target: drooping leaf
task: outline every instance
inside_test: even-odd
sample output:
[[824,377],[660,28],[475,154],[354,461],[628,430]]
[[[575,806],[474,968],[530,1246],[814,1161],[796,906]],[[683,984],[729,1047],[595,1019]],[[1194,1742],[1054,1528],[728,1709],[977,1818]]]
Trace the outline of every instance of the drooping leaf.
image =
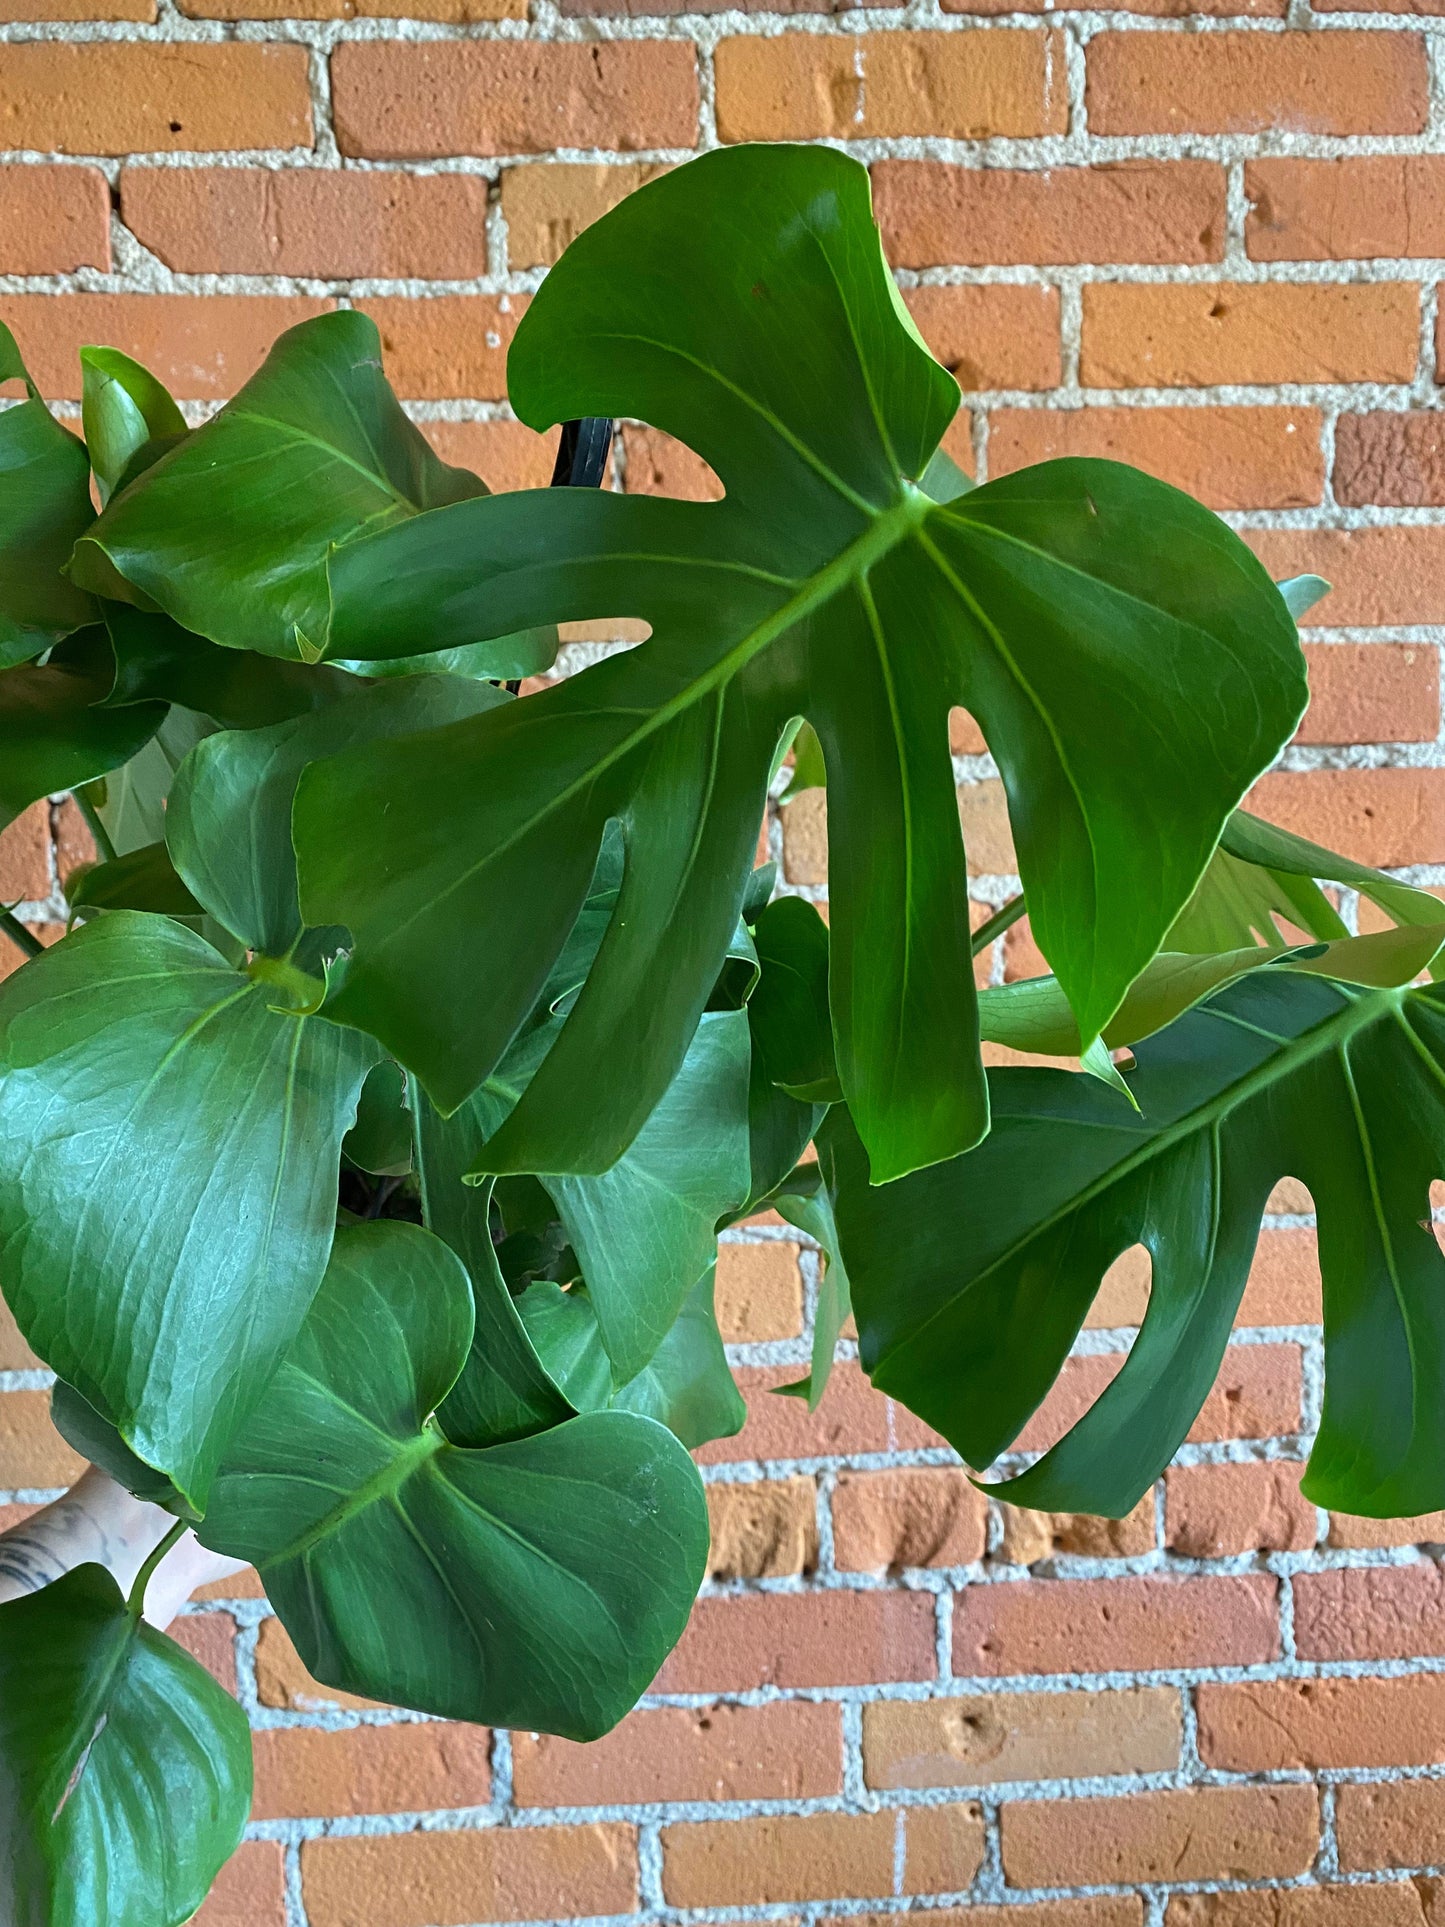
[[0,828],[44,795],[78,786],[126,764],[153,737],[167,714],[163,703],[143,703],[116,710],[97,707],[108,691],[110,680],[109,648],[104,630],[95,626],[66,644],[67,659],[41,665],[28,661],[0,672]]
[[817,1410],[831,1374],[837,1343],[851,1312],[851,1287],[841,1254],[831,1200],[821,1185],[817,1164],[803,1165],[792,1183],[784,1185],[771,1201],[781,1216],[814,1239],[821,1251],[823,1267],[815,1311],[810,1371],[805,1379],[776,1388],[779,1392],[805,1398],[810,1411]]
[[[749,1029],[744,1011],[705,1014],[676,1077],[624,1154],[610,1169],[596,1176],[541,1174],[582,1269],[618,1386],[630,1380],[652,1359],[697,1279],[712,1261],[717,1221],[746,1200],[750,1181],[748,1126]],[[555,1044],[563,1020],[559,1018],[527,1034],[456,1116],[470,1126],[473,1159],[505,1118]]]
[[[79,350],[82,372],[82,421],[85,443],[103,507],[125,480],[132,479],[189,432],[184,418],[165,386],[137,361],[112,348],[88,346]],[[136,458],[149,457],[143,465]]]
[[408,678],[357,691],[343,700],[265,729],[219,732],[201,742],[178,771],[166,814],[166,840],[178,872],[205,907],[250,948],[274,957],[286,956],[302,933],[291,834],[291,809],[298,779],[308,762],[342,749],[421,731],[510,701],[506,691],[494,685],[441,676]]
[[[332,547],[436,507],[486,492],[478,477],[442,463],[401,408],[382,374],[380,340],[374,323],[355,310],[316,316],[281,335],[258,373],[216,415],[116,497],[74,553],[72,580],[101,594],[135,601],[138,592],[187,628],[224,646],[308,662],[326,653],[330,620],[325,561]],[[509,657],[493,673],[512,674]]]
[[31,1347],[111,1423],[140,1458],[167,1474],[198,1511],[221,1451],[298,1328],[324,1269],[334,1221],[340,1144],[377,1048],[359,1034],[272,1009],[268,988],[234,972],[200,937],[165,918],[117,910],[81,928],[0,986],[0,1273],[11,1308]]
[[115,658],[115,679],[107,703],[122,704],[159,699],[179,704],[209,717],[222,728],[251,729],[281,722],[356,693],[356,680],[341,670],[322,664],[308,665],[222,649],[166,617],[113,601],[105,606],[105,622]]
[[112,1577],[99,1565],[85,1564],[41,1590],[0,1606],[0,1916],[19,1927],[179,1927],[195,1913],[244,1830],[251,1796],[252,1764],[249,1728],[242,1709],[183,1648],[130,1613]]
[[628,1413],[582,1415],[535,1437],[475,1450],[450,1445],[432,1418],[467,1356],[473,1314],[465,1271],[445,1244],[417,1226],[378,1223],[339,1230],[327,1277],[296,1343],[226,1463],[201,1530],[205,1544],[256,1563],[271,1599],[312,1673],[325,1683],[437,1714],[594,1738],[614,1724],[644,1690],[682,1629],[705,1566],[708,1532],[701,1482],[685,1451],[661,1425]]
[[12,332],[0,322],[0,385],[15,379],[25,383],[28,400],[0,411],[0,670],[28,660],[96,617],[93,601],[60,574],[75,541],[95,517],[89,494],[89,462],[82,444],[51,415],[27,371]]
[[[374,1031],[450,1106],[495,1068],[577,912],[605,821],[621,821],[629,853],[617,918],[550,1061],[486,1154],[487,1169],[598,1171],[618,1155],[674,1076],[735,925],[775,745],[799,714],[816,728],[830,773],[833,1016],[840,1076],[879,1181],[957,1152],[982,1136],[987,1120],[971,983],[968,904],[946,718],[960,702],[977,717],[1005,778],[1034,930],[1091,1039],[1108,1019],[1194,888],[1229,811],[1295,728],[1307,691],[1292,618],[1258,561],[1217,518],[1163,484],[1107,462],[1057,461],[937,504],[918,485],[957,406],[956,384],[923,350],[880,255],[863,168],[827,149],[734,147],[705,155],[636,193],[577,239],[531,303],[510,351],[511,400],[532,427],[583,414],[639,414],[708,459],[727,491],[715,504],[557,489],[465,503],[337,550],[331,565],[333,649],[363,658],[447,645],[532,622],[628,614],[651,624],[651,639],[515,706],[419,743],[317,766],[298,791],[297,828],[307,918],[350,925],[357,954],[338,1009]],[[436,785],[446,787],[456,833],[442,846],[425,838]],[[520,942],[510,907],[526,889],[531,914]]]
[[1445,1168],[1445,992],[1438,988],[1363,989],[1291,969],[1259,968],[1137,1048],[1131,1082],[1142,1116],[1083,1078],[1048,1069],[992,1072],[995,1130],[975,1153],[881,1191],[868,1188],[862,1150],[840,1110],[831,1113],[819,1139],[850,1269],[864,1365],[874,1381],[943,1432],[971,1465],[986,1466],[1015,1438],[1059,1371],[1109,1263],[1139,1241],[1153,1260],[1149,1310],[1125,1365],[1093,1407],[1037,1465],[1003,1489],[1022,1505],[1123,1516],[1154,1479],[1185,1435],[1216,1374],[1244,1286],[1267,1196],[1284,1174],[1305,1182],[1316,1204],[1324,1295],[1326,1386],[1322,1423],[1303,1488],[1317,1504],[1377,1516],[1414,1515],[1445,1503],[1445,1437],[1437,1420],[1445,1390],[1445,1264],[1430,1227],[1429,1185]]

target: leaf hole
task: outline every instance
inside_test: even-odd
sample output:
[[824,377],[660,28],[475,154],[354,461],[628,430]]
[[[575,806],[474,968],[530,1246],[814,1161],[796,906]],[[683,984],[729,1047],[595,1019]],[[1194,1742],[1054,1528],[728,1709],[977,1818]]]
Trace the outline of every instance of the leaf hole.
[[1087,1329],[1109,1329],[1135,1327],[1141,1324],[1148,1306],[1152,1282],[1152,1257],[1143,1244],[1134,1244],[1121,1253],[1107,1269],[1085,1320]]
[[1445,1251],[1445,1180],[1436,1179],[1431,1182],[1429,1189],[1430,1217],[1429,1224],[1438,1245]]
[[725,492],[721,481],[711,466],[685,443],[645,423],[624,422],[618,434],[617,461],[623,489],[629,493],[640,493],[698,502],[721,501]]

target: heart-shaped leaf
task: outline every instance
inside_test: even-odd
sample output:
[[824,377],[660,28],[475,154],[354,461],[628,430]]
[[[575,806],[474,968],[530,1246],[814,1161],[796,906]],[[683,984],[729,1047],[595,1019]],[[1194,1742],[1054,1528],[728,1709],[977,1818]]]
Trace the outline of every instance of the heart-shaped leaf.
[[13,380],[23,381],[29,399],[0,412],[0,669],[29,659],[96,617],[92,600],[60,574],[76,539],[95,519],[89,492],[90,464],[83,445],[53,418],[28,374],[11,331],[0,322],[0,385]]
[[[187,628],[220,644],[298,660],[315,660],[326,648],[330,620],[325,560],[332,547],[434,507],[486,492],[479,477],[441,462],[397,402],[382,373],[380,340],[373,322],[355,310],[318,316],[282,334],[257,374],[212,418],[113,500],[73,556],[71,578],[99,593],[136,601],[138,592]],[[512,673],[504,662],[493,673]]]
[[0,1273],[11,1309],[32,1348],[118,1429],[136,1455],[168,1475],[197,1512],[229,1432],[245,1415],[299,1326],[325,1268],[335,1216],[340,1146],[377,1047],[357,1033],[271,1008],[265,986],[237,973],[201,938],[164,917],[116,910],[77,931],[0,985]]
[[468,1353],[472,1314],[466,1272],[447,1246],[417,1226],[380,1222],[340,1229],[328,1273],[300,1335],[228,1459],[199,1532],[208,1546],[254,1562],[307,1667],[326,1684],[442,1715],[594,1738],[614,1724],[644,1690],[682,1629],[705,1566],[709,1530],[701,1482],[682,1445],[654,1421],[618,1411],[584,1415],[531,1438],[472,1451],[450,1444],[432,1418]]
[[[467,502],[337,550],[331,564],[333,650],[364,658],[450,644],[534,622],[627,615],[648,621],[651,639],[515,706],[419,743],[340,758],[307,774],[296,804],[303,900],[309,920],[350,926],[357,955],[337,1009],[376,1033],[449,1107],[495,1068],[577,913],[605,822],[622,822],[628,859],[617,916],[562,1037],[485,1156],[490,1171],[598,1171],[614,1159],[674,1077],[735,925],[774,752],[796,716],[815,727],[829,770],[832,1009],[839,1074],[879,1182],[960,1151],[988,1125],[972,989],[966,880],[946,722],[957,703],[975,713],[1004,776],[1034,932],[1071,1000],[1086,1044],[1098,1034],[1192,892],[1230,810],[1292,732],[1306,700],[1304,668],[1288,608],[1258,562],[1220,520],[1166,485],[1105,461],[1057,461],[938,503],[920,485],[959,397],[907,319],[878,247],[864,168],[826,148],[716,150],[646,186],[578,238],[528,307],[508,362],[513,407],[533,427],[584,414],[636,415],[680,438],[713,465],[727,496],[714,504],[564,490]],[[448,794],[454,835],[427,840],[436,786]],[[443,1031],[414,991],[424,978],[449,1019]],[[511,907],[525,890],[531,915],[521,941]]]
[[1445,1394],[1445,1265],[1430,1224],[1429,1184],[1445,1170],[1445,988],[1359,988],[1294,969],[1258,968],[1137,1048],[1130,1083],[1139,1115],[1088,1079],[1049,1069],[993,1071],[994,1131],[976,1152],[887,1189],[870,1189],[861,1147],[841,1111],[832,1112],[819,1138],[851,1274],[863,1362],[875,1382],[943,1432],[971,1465],[985,1466],[1013,1440],[1058,1373],[1110,1262],[1138,1241],[1152,1254],[1153,1280],[1146,1320],[1122,1370],[1083,1419],[1036,1466],[1004,1488],[1021,1505],[1123,1516],[1153,1481],[1187,1432],[1216,1374],[1246,1280],[1266,1199],[1280,1176],[1302,1179],[1315,1199],[1324,1290],[1327,1394],[1303,1489],[1318,1504],[1374,1516],[1409,1516],[1445,1505],[1445,1439],[1437,1420]]
[[111,1575],[87,1563],[37,1592],[0,1606],[0,1918],[17,1927],[176,1927],[192,1917],[244,1830],[251,1797],[252,1767],[249,1727],[242,1709],[184,1650],[129,1611]]

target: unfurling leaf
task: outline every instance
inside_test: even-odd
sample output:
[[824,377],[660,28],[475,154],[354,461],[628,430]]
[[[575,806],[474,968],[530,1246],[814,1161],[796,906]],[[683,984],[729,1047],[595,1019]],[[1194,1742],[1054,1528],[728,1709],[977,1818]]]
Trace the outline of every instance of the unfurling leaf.
[[163,384],[140,364],[116,349],[90,346],[81,348],[82,384],[82,421],[86,446],[102,506],[127,481],[157,460],[189,432],[184,417]]
[[680,1634],[704,1570],[709,1532],[701,1482],[683,1447],[654,1420],[612,1410],[584,1415],[517,1442],[469,1450],[450,1444],[432,1417],[459,1373],[472,1335],[472,1299],[462,1264],[440,1240],[414,1225],[380,1223],[340,1229],[326,1278],[303,1328],[253,1418],[234,1442],[199,1534],[208,1545],[254,1562],[308,1669],[324,1683],[447,1716],[597,1738],[627,1712]]

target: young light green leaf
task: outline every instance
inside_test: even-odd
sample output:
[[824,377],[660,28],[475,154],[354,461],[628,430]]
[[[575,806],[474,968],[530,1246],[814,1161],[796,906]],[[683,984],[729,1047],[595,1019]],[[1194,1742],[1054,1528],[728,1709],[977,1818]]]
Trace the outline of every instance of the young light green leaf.
[[169,1476],[197,1512],[231,1429],[244,1418],[304,1316],[325,1267],[334,1221],[340,1146],[377,1047],[359,1034],[274,1010],[265,988],[234,972],[202,939],[165,917],[116,910],[76,931],[0,986],[0,1248],[6,1296],[31,1347],[117,1428],[136,1455]]
[[785,804],[805,790],[824,787],[827,779],[822,747],[815,731],[809,723],[803,722],[794,740],[794,758],[793,773],[780,800]]
[[1278,582],[1276,585],[1292,618],[1298,623],[1302,617],[1330,592],[1332,585],[1323,578],[1312,574],[1301,574]]
[[142,472],[135,459],[145,453],[150,457],[146,467],[189,432],[184,417],[163,384],[142,365],[116,349],[88,345],[80,350],[82,377],[82,421],[85,443],[103,507],[133,470]]
[[190,1920],[243,1833],[252,1792],[250,1732],[242,1709],[183,1648],[130,1613],[114,1581],[102,1567],[86,1563],[42,1590],[0,1606],[0,1837],[0,1918],[22,1927],[178,1927]]
[[[330,616],[325,564],[333,547],[436,507],[485,493],[479,477],[443,464],[402,410],[382,374],[380,338],[373,322],[355,310],[316,316],[281,335],[258,373],[219,412],[113,500],[75,552],[69,573],[77,584],[107,595],[147,598],[185,627],[224,646],[312,662],[327,651]],[[511,656],[503,650],[494,674],[511,674]]]
[[1258,944],[1276,953],[1288,947],[1279,927],[1280,920],[1321,941],[1339,940],[1350,934],[1337,911],[1312,878],[1261,866],[1239,859],[1222,846],[1216,850],[1191,899],[1165,938],[1165,952],[1219,953]]
[[[704,156],[638,191],[578,238],[535,296],[510,351],[511,399],[530,426],[582,415],[637,414],[691,445],[724,480],[725,500],[702,503],[566,489],[465,503],[339,549],[332,560],[332,648],[351,657],[406,654],[536,622],[628,614],[651,624],[651,640],[527,700],[419,746],[338,758],[302,781],[296,819],[307,918],[351,927],[357,953],[337,1011],[372,1030],[450,1106],[493,1070],[576,915],[605,822],[621,820],[629,852],[618,917],[548,1063],[485,1156],[490,1171],[599,1170],[615,1159],[674,1076],[735,925],[772,756],[793,716],[813,723],[829,766],[833,1018],[839,1074],[880,1182],[976,1143],[988,1124],[971,977],[967,892],[946,720],[957,703],[976,715],[1004,776],[1034,931],[1070,996],[1087,1043],[1105,1024],[1195,887],[1228,812],[1293,731],[1307,692],[1293,621],[1267,574],[1220,520],[1169,487],[1109,462],[1055,462],[939,503],[918,486],[957,407],[957,388],[907,323],[878,246],[864,168],[827,148],[731,147]],[[443,846],[426,835],[437,784],[449,796],[455,833]],[[510,908],[526,889],[532,914],[520,945]],[[465,1014],[444,1035],[427,1005]]]
[[95,620],[95,604],[60,573],[76,540],[95,518],[89,494],[90,465],[82,444],[53,418],[30,378],[11,331],[0,322],[0,385],[15,379],[24,383],[29,399],[0,411],[0,670],[31,659],[71,632]]
[[594,1738],[616,1723],[645,1688],[681,1631],[705,1567],[709,1527],[700,1479],[683,1447],[658,1423],[623,1412],[588,1413],[533,1437],[476,1450],[451,1445],[432,1419],[467,1355],[473,1312],[464,1267],[438,1238],[406,1223],[377,1223],[340,1229],[328,1273],[305,1325],[255,1415],[235,1441],[200,1532],[208,1546],[254,1562],[307,1667],[324,1683],[446,1716]]
[[1322,1422],[1303,1488],[1317,1504],[1372,1516],[1409,1516],[1445,1504],[1445,1439],[1437,1419],[1445,1393],[1445,1264],[1430,1226],[1429,1183],[1445,1165],[1445,990],[1353,987],[1296,969],[1258,968],[1137,1048],[1130,1082],[1143,1114],[1137,1117],[1086,1079],[1047,1069],[992,1072],[995,1126],[988,1142],[970,1155],[881,1191],[869,1188],[863,1150],[837,1109],[819,1140],[851,1273],[863,1361],[873,1380],[945,1434],[970,1465],[985,1466],[1014,1439],[1057,1375],[1110,1262],[1136,1242],[1149,1249],[1154,1272],[1147,1315],[1125,1365],[1092,1408],[1038,1464],[1003,1489],[1020,1505],[1123,1516],[1158,1475],[1186,1433],[1216,1374],[1244,1286],[1267,1197],[1280,1176],[1302,1179],[1316,1202],[1324,1290],[1326,1385]]
[[1240,809],[1229,818],[1221,840],[1223,848],[1235,858],[1295,878],[1321,879],[1351,886],[1374,902],[1398,925],[1418,926],[1445,923],[1445,901],[1298,837]]
[[795,1190],[786,1185],[773,1197],[774,1206],[787,1221],[807,1233],[821,1248],[823,1269],[815,1310],[810,1373],[805,1379],[777,1388],[780,1392],[805,1398],[810,1412],[818,1409],[832,1371],[838,1339],[851,1313],[851,1288],[841,1253],[830,1197],[818,1182],[818,1166],[804,1166],[796,1176],[810,1188]]

